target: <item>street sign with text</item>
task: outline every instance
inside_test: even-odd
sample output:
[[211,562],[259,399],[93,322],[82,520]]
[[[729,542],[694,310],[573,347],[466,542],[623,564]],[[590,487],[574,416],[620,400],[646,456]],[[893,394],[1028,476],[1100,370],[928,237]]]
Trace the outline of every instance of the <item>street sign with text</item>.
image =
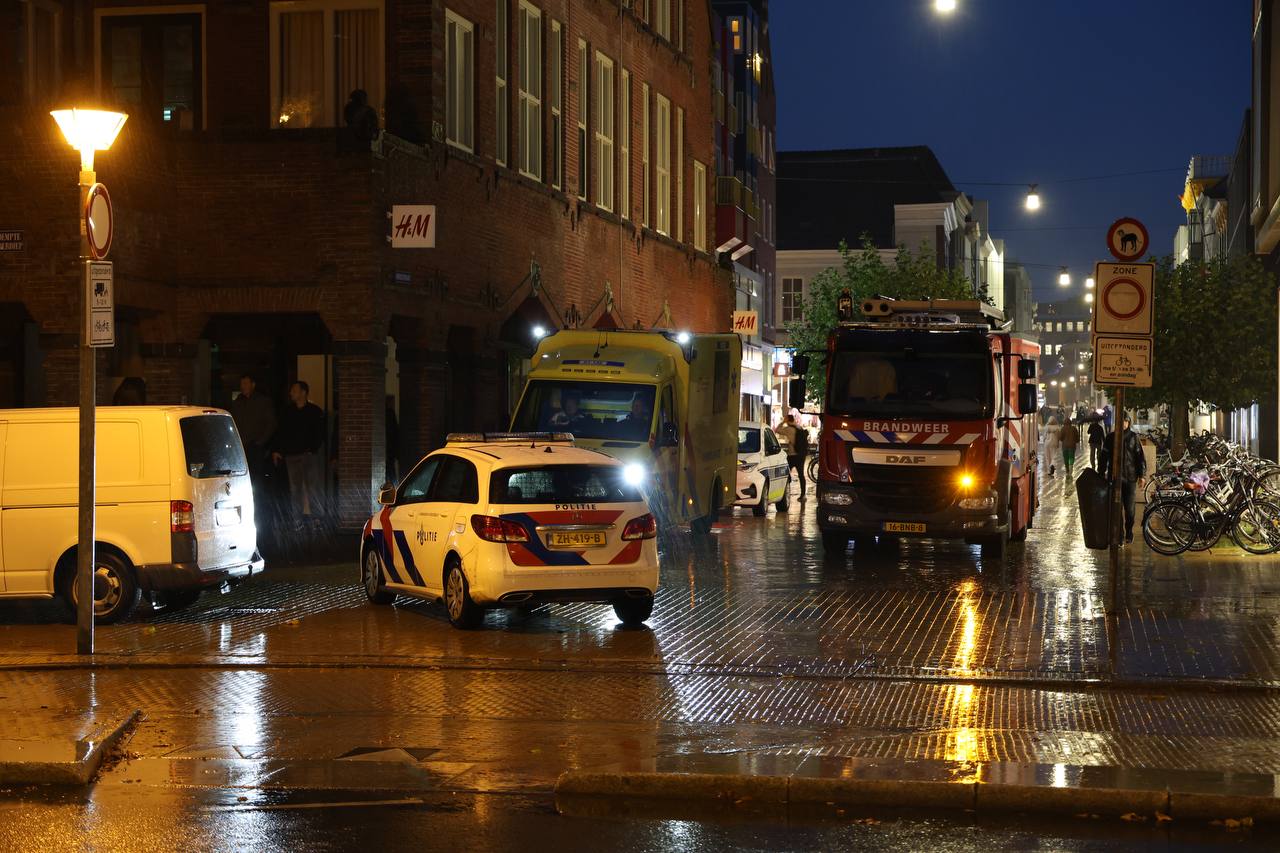
[[1152,363],[1153,343],[1150,337],[1098,336],[1093,339],[1094,382],[1101,385],[1148,388],[1152,386]]
[[1150,336],[1153,330],[1154,263],[1113,263],[1099,262],[1095,270],[1096,290],[1093,330],[1094,334],[1115,335]]
[[114,347],[114,297],[113,266],[112,262],[88,261],[85,264],[85,296],[87,308],[86,319],[88,326],[87,340],[90,347]]
[[0,230],[0,252],[7,251],[22,251],[24,247],[24,233],[20,230]]

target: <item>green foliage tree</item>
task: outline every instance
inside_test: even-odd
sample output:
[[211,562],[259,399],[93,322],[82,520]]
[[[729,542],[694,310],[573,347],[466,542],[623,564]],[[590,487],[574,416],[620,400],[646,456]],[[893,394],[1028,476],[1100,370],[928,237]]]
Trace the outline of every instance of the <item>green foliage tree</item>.
[[870,238],[864,236],[861,250],[855,251],[844,242],[840,243],[841,264],[818,273],[810,284],[803,308],[803,320],[788,327],[793,348],[812,355],[807,381],[808,399],[821,405],[825,390],[825,351],[829,334],[838,322],[837,301],[842,292],[848,291],[857,305],[864,299],[880,296],[898,299],[975,299],[975,291],[970,281],[958,270],[939,269],[927,245],[914,253],[900,245],[893,264],[885,264]]
[[1254,256],[1175,264],[1170,256],[1157,261],[1154,304],[1155,316],[1153,388],[1126,391],[1126,406],[1149,406],[1163,402],[1169,406],[1174,455],[1180,455],[1188,435],[1188,404],[1199,400],[1227,410],[1245,407],[1276,394],[1277,375],[1277,286],[1275,278]]

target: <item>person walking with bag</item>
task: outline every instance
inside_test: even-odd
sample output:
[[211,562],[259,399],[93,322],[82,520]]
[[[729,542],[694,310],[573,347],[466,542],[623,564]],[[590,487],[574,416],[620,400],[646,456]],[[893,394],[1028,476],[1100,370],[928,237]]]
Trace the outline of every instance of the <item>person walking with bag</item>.
[[1058,438],[1064,463],[1064,470],[1070,483],[1073,473],[1074,463],[1079,442],[1080,436],[1078,428],[1068,419],[1059,432]]
[[775,431],[786,452],[788,469],[796,469],[800,490],[800,500],[806,500],[805,458],[808,452],[808,435],[806,430],[796,423],[795,416],[789,413],[785,416],[785,421]]
[[1090,451],[1090,463],[1092,468],[1098,471],[1100,464],[1100,458],[1102,447],[1105,437],[1105,431],[1099,420],[1093,420],[1090,424],[1087,433]]

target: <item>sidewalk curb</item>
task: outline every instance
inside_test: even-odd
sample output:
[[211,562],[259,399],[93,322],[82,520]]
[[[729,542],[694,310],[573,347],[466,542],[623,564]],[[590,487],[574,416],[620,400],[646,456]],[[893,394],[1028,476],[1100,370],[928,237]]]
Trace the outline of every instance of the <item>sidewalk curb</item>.
[[[135,710],[125,717],[103,724],[83,738],[58,742],[53,748],[67,747],[74,754],[65,758],[49,758],[29,760],[0,760],[0,784],[43,785],[87,785],[100,768],[104,760],[126,733],[131,731],[141,717],[141,710]],[[5,753],[20,752],[29,747],[18,741],[10,741],[11,748]],[[47,742],[33,740],[29,745],[35,755]]]
[[842,816],[844,808],[857,807],[960,811],[988,814],[1031,812],[1069,817],[1107,817],[1155,823],[1165,820],[1217,820],[1250,818],[1256,823],[1280,824],[1280,798],[1256,796],[1153,790],[902,779],[873,779],[692,773],[567,771],[556,780],[556,808],[564,814],[600,814],[602,810],[628,811],[641,800],[648,816],[660,816],[663,812],[686,813],[695,806],[768,814],[777,817],[798,817],[829,809]]

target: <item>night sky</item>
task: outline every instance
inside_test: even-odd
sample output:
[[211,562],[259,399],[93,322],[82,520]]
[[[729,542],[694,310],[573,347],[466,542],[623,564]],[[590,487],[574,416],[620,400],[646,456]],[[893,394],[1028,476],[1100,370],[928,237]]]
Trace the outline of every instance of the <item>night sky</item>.
[[[1122,215],[1136,216],[1148,226],[1155,254],[1171,254],[1174,230],[1186,220],[1178,201],[1192,154],[1233,154],[1251,94],[1251,0],[959,0],[959,10],[946,17],[933,12],[933,0],[772,0],[770,28],[778,94],[778,141],[781,150],[928,144],[958,189],[991,201],[991,234],[1006,241],[1010,259],[1028,264],[1040,302],[1083,295],[1083,279],[1105,255],[1105,227]],[[1035,215],[1022,210],[1025,187],[983,186],[975,182],[1040,183],[1043,208]],[[1159,174],[1061,184],[1063,179],[1167,169]],[[1056,286],[1058,266],[1071,268],[1072,290]]]

